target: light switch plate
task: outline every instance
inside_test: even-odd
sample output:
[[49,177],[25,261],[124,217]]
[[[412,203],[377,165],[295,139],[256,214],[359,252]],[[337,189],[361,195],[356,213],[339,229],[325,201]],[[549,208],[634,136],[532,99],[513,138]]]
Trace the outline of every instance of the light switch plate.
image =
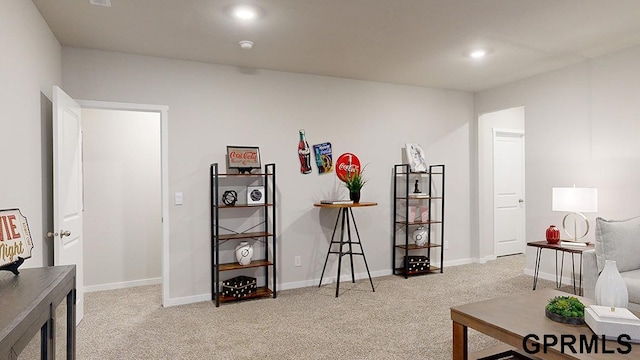
[[176,192],[174,195],[174,201],[175,205],[183,205],[183,193],[181,192]]

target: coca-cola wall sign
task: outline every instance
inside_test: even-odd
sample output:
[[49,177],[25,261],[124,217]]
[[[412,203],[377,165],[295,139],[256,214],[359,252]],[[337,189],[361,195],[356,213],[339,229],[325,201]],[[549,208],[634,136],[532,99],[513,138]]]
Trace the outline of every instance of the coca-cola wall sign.
[[258,147],[240,146],[227,146],[227,155],[228,169],[238,169],[241,173],[245,171],[249,172],[253,169],[260,169],[261,167],[260,156]]
[[301,174],[308,174],[312,172],[311,161],[311,152],[310,148],[306,139],[306,134],[304,129],[300,129],[299,133],[298,152],[300,164],[300,170]]
[[26,217],[22,215],[19,209],[9,209],[7,210],[0,210],[0,266],[4,266],[18,261],[19,258],[26,259],[31,257],[33,246],[32,240]]
[[359,158],[355,154],[349,153],[344,153],[339,156],[336,162],[336,175],[341,181],[346,182],[347,174],[358,174],[361,170],[361,166]]

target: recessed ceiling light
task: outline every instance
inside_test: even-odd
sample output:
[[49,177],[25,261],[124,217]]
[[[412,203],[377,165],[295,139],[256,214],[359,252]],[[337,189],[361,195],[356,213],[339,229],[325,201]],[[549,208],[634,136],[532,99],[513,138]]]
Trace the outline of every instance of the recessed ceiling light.
[[92,5],[103,6],[107,7],[111,7],[111,0],[89,0],[89,3]]
[[472,58],[476,59],[483,58],[487,53],[487,51],[486,50],[478,49],[480,50],[475,50],[469,53],[469,56]]
[[247,40],[243,40],[239,42],[240,47],[243,49],[248,50],[253,48],[254,42]]
[[233,10],[233,16],[239,19],[244,20],[252,20],[256,18],[257,17],[257,13],[256,9],[253,8],[248,6],[239,6]]

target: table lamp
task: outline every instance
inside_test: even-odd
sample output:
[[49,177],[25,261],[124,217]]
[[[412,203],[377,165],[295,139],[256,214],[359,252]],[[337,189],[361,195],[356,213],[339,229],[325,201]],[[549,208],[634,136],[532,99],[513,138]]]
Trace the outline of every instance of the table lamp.
[[[576,241],[586,236],[589,231],[589,223],[583,212],[597,212],[597,188],[578,188],[574,187],[561,187],[552,189],[552,211],[564,211],[568,212],[563,219],[563,228],[566,234],[572,238],[571,241]],[[577,230],[577,217],[582,217],[586,225],[584,234],[578,237]],[[566,229],[566,221],[569,215],[574,215],[574,228],[573,235]]]

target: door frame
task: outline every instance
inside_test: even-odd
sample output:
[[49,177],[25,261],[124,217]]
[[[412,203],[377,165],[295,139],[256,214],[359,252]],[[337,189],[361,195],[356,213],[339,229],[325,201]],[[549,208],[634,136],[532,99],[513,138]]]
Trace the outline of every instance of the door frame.
[[169,300],[170,259],[169,258],[169,186],[168,175],[168,117],[169,107],[164,105],[138,104],[102,101],[86,100],[76,100],[79,105],[83,108],[108,110],[133,111],[160,113],[161,155],[161,187],[162,227],[162,307],[168,306]]
[[496,255],[496,245],[495,230],[496,220],[495,211],[496,211],[494,199],[495,201],[495,144],[498,137],[503,136],[507,136],[521,139],[521,163],[522,165],[520,177],[520,182],[522,187],[521,191],[522,191],[521,197],[525,200],[522,207],[520,232],[523,236],[522,253],[524,253],[526,246],[526,208],[525,185],[525,134],[524,130],[494,128],[492,137],[492,164],[493,176],[492,174],[493,185],[492,200],[494,237],[493,242],[493,254]]
[[[514,129],[525,132],[526,110],[524,105],[516,105],[516,106],[479,113],[476,120],[476,135],[477,163],[476,170],[477,192],[476,197],[477,215],[477,243],[471,243],[472,255],[479,264],[496,259],[494,245],[493,191],[494,187],[493,170],[493,129]],[[526,153],[522,153],[526,161]],[[526,170],[526,162],[523,166]]]

